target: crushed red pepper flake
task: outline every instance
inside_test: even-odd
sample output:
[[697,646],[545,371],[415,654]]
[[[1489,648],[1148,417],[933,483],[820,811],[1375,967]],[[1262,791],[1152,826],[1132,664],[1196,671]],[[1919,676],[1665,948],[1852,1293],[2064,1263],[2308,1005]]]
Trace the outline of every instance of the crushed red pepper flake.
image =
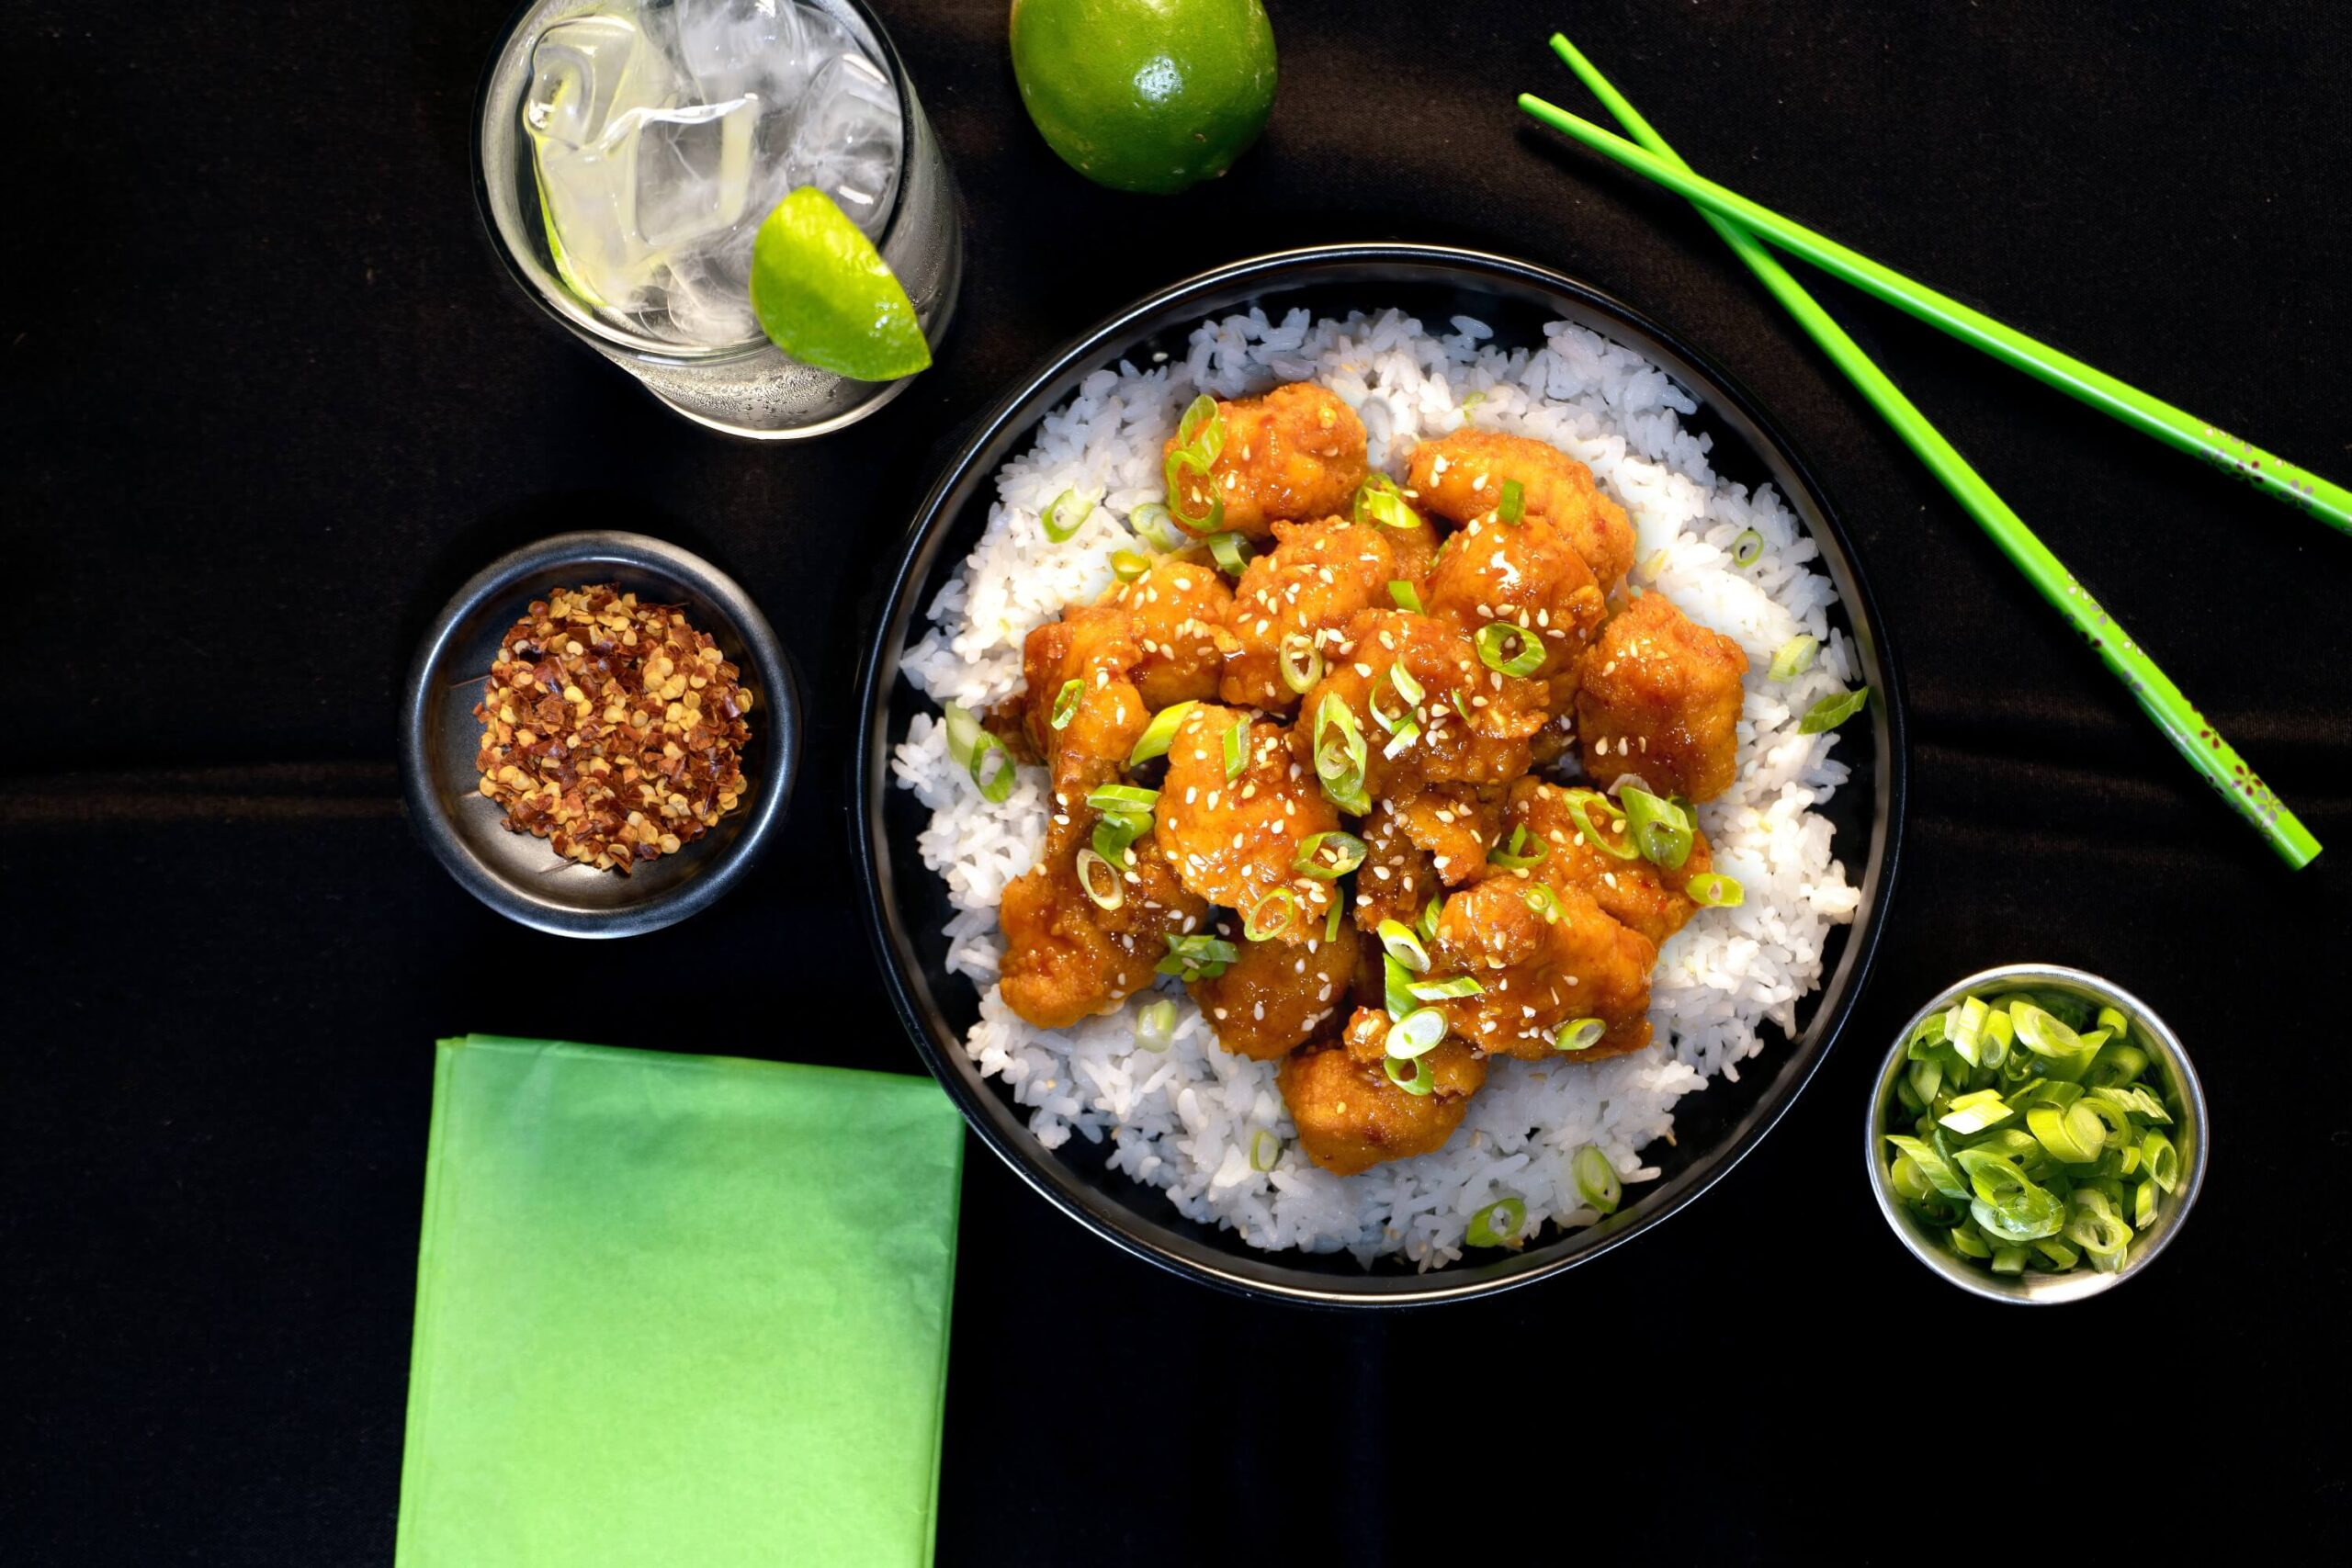
[[481,793],[503,809],[507,828],[547,839],[559,855],[601,869],[629,871],[635,863],[679,852],[739,806],[747,789],[740,763],[753,695],[741,684],[741,671],[674,605],[648,604],[606,584],[556,592],[535,603],[503,637],[474,715],[484,726],[478,760]]

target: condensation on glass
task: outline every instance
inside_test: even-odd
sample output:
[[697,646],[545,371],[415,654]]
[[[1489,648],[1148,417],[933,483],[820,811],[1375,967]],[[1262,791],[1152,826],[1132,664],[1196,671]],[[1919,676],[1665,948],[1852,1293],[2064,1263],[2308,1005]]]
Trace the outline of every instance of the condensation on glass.
[[751,237],[760,220],[795,185],[818,185],[872,238],[910,298],[928,340],[936,347],[948,326],[960,280],[962,240],[953,178],[899,57],[877,21],[855,0],[527,0],[488,73],[477,111],[477,186],[492,243],[515,279],[545,310],[686,418],[735,434],[771,439],[820,434],[875,412],[907,384],[857,381],[792,361],[762,336],[748,302]]

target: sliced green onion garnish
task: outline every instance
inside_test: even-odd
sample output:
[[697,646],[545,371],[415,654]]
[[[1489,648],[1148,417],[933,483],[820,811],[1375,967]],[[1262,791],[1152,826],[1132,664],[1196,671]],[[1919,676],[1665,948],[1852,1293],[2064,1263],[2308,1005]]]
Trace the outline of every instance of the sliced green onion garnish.
[[1571,1162],[1572,1174],[1579,1195],[1587,1204],[1603,1214],[1615,1213],[1622,1199],[1622,1184],[1615,1168],[1597,1145],[1588,1144],[1577,1150]]
[[1939,1124],[1953,1133],[1963,1136],[1981,1132],[2008,1118],[2013,1113],[1997,1090],[1988,1089],[1953,1097],[1946,1112],[1938,1119]]
[[1522,484],[1515,479],[1505,479],[1500,486],[1499,500],[1496,512],[1498,518],[1505,525],[1517,525],[1521,521],[1524,512],[1524,493]]
[[1368,522],[1396,529],[1411,529],[1418,526],[1419,520],[1408,506],[1396,484],[1385,475],[1375,471],[1368,476],[1359,487],[1351,506],[1351,520],[1360,525]]
[[1444,901],[1442,895],[1433,894],[1427,902],[1417,924],[1417,931],[1425,942],[1434,941],[1438,925],[1442,916]]
[[1734,908],[1744,904],[1744,886],[1738,880],[1724,874],[1710,872],[1695,874],[1685,882],[1684,894],[1694,903],[1706,908]]
[[1156,972],[1175,976],[1186,981],[1216,977],[1238,957],[1238,948],[1231,942],[1204,934],[1165,936],[1170,953],[1156,965]]
[[1240,535],[1233,532],[1219,532],[1208,536],[1204,541],[1219,569],[1227,575],[1239,577],[1246,569],[1250,557]]
[[1244,918],[1244,936],[1253,942],[1268,940],[1287,928],[1296,912],[1296,897],[1288,888],[1276,888],[1264,895]]
[[1091,515],[1100,498],[1098,491],[1082,495],[1073,488],[1060,493],[1047,505],[1041,519],[1045,533],[1051,541],[1058,543],[1068,540]]
[[2088,1164],[2099,1157],[2106,1132],[2098,1118],[2081,1103],[2062,1108],[2046,1104],[2034,1105],[2027,1111],[2027,1123],[2033,1136],[2052,1157],[2066,1164]]
[[1989,1266],[1991,1270],[1996,1274],[2012,1275],[2022,1274],[2029,1250],[2023,1247],[2006,1245],[1994,1249]]
[[1668,871],[1680,868],[1688,859],[1693,841],[1693,826],[1687,809],[1637,787],[1623,786],[1619,793],[1634,842],[1644,858]]
[[1398,725],[1392,737],[1383,748],[1382,755],[1390,761],[1397,758],[1418,739],[1420,733],[1419,724],[1408,719]]
[[1284,638],[1277,654],[1278,670],[1285,686],[1295,694],[1304,694],[1322,679],[1325,670],[1325,659],[1310,638],[1304,634],[1294,634]]
[[1430,1093],[1434,1085],[1434,1069],[1425,1057],[1403,1058],[1386,1055],[1383,1060],[1384,1070],[1388,1081],[1408,1094],[1416,1097],[1424,1097]]
[[1149,558],[1138,552],[1122,549],[1111,552],[1109,561],[1118,581],[1125,582],[1133,582],[1148,572],[1152,565]]
[[1460,998],[1483,994],[1484,987],[1476,978],[1465,975],[1437,981],[1413,982],[1407,988],[1416,999],[1426,1002]]
[[2134,1082],[2121,1086],[2099,1086],[2088,1091],[2092,1099],[2110,1103],[2129,1115],[2138,1117],[2154,1123],[2167,1124],[2174,1120],[2161,1100],[2147,1086]]
[[1367,846],[1362,839],[1344,831],[1328,830],[1314,834],[1302,841],[1293,863],[1294,870],[1318,880],[1329,881],[1359,867],[1366,857]]
[[2065,1237],[2097,1259],[2122,1253],[2132,1239],[2131,1229],[2105,1192],[2094,1188],[2078,1188],[2068,1196],[2068,1207],[2072,1214],[2064,1229]]
[[1900,1134],[1886,1134],[1886,1140],[1908,1156],[1935,1190],[1944,1197],[1958,1201],[1965,1201],[1971,1195],[1968,1184],[1937,1149],[1926,1141]]
[[1251,1170],[1261,1173],[1272,1171],[1278,1163],[1282,1150],[1282,1140],[1270,1130],[1261,1128],[1253,1132],[1250,1147],[1250,1162]]
[[1490,851],[1487,858],[1488,863],[1513,871],[1528,869],[1543,863],[1548,855],[1549,846],[1542,838],[1530,835],[1524,824],[1515,825],[1508,840]]
[[1753,528],[1743,530],[1734,540],[1731,548],[1731,556],[1736,567],[1745,568],[1753,564],[1761,557],[1765,542],[1759,532]]
[[1521,1199],[1511,1197],[1502,1199],[1481,1209],[1470,1218],[1465,1235],[1467,1245],[1483,1247],[1503,1247],[1510,1244],[1517,1236],[1525,1221],[1525,1205]]
[[1178,446],[1198,451],[1207,461],[1214,462],[1221,453],[1226,440],[1226,430],[1222,412],[1215,399],[1206,393],[1200,393],[1191,401],[1180,418],[1177,438]]
[[[1009,797],[1015,779],[1016,766],[1011,755],[994,735],[983,730],[976,739],[969,767],[970,775],[984,798],[991,803],[1001,803]],[[991,757],[996,764],[993,773],[985,772],[985,766]]]
[[1387,582],[1387,590],[1393,601],[1401,611],[1419,615],[1424,612],[1418,592],[1409,581],[1394,580]]
[[2032,1248],[2049,1262],[2053,1271],[2064,1271],[2075,1266],[2081,1257],[2078,1250],[2063,1240],[2055,1236],[2038,1239],[2032,1245]]
[[943,716],[946,745],[951,760],[960,766],[969,768],[973,761],[977,739],[986,732],[978,717],[961,704],[950,702],[944,705]]
[[1411,928],[1394,919],[1385,919],[1378,924],[1377,934],[1385,950],[1400,964],[1416,974],[1426,974],[1430,966],[1430,956],[1419,937]]
[[1227,728],[1222,739],[1223,767],[1226,779],[1229,782],[1237,778],[1248,764],[1248,725],[1246,721],[1238,721]]
[[1426,1055],[1443,1041],[1448,1027],[1445,1014],[1433,1008],[1423,1007],[1408,1011],[1404,1017],[1392,1023],[1385,1039],[1385,1054],[1391,1056],[1409,1059]]
[[1095,826],[1091,840],[1095,852],[1115,867],[1126,864],[1129,847],[1153,827],[1153,818],[1148,813],[1113,811],[1104,813]]
[[[1625,819],[1623,812],[1604,795],[1591,789],[1576,789],[1569,792],[1569,809],[1582,837],[1600,852],[1621,860],[1633,860],[1639,856],[1640,851],[1628,835],[1622,833]],[[1621,837],[1608,837],[1596,829],[1590,812],[1599,810],[1613,829],[1621,829]]]
[[2146,1070],[2150,1060],[2146,1051],[2111,1037],[2097,1053],[2085,1075],[2085,1082],[2097,1088],[2112,1088],[2132,1083]]
[[1344,912],[1344,898],[1335,895],[1332,898],[1328,911],[1324,935],[1324,942],[1330,943],[1338,941]]
[[1159,791],[1133,785],[1113,784],[1098,786],[1084,798],[1087,807],[1100,812],[1148,814],[1156,810]]
[[1476,406],[1487,399],[1487,394],[1484,389],[1471,391],[1463,397],[1458,405],[1460,412],[1466,415]]
[[1369,751],[1362,728],[1351,709],[1335,694],[1326,694],[1317,710],[1315,761],[1317,775],[1327,796],[1349,813],[1362,815],[1370,810],[1370,801],[1363,784]]
[[1818,649],[1819,641],[1809,634],[1800,634],[1786,641],[1776,652],[1769,668],[1769,676],[1773,681],[1785,682],[1804,673],[1812,666]]
[[1547,924],[1555,922],[1560,916],[1559,901],[1550,886],[1539,881],[1530,881],[1522,886],[1522,897],[1529,909],[1544,919]]
[[[2127,1266],[2132,1232],[2154,1224],[2180,1173],[2178,1152],[2156,1123],[2171,1121],[2157,1085],[2141,1079],[2154,1066],[2146,1053],[2117,1037],[2132,1026],[2120,1011],[2068,993],[2017,989],[1992,999],[1968,997],[1918,1026],[1908,1044],[1909,1070],[1889,1094],[1886,1182],[1909,1209],[1941,1230],[1961,1254],[2015,1273],[2028,1265],[2058,1273],[2082,1265],[2111,1273]],[[1955,1228],[1948,1219],[1954,1173],[1965,1179],[1969,1221]],[[1894,1132],[1914,1120],[1921,1138]]]
[[1389,667],[1387,673],[1389,682],[1409,707],[1417,707],[1426,697],[1426,690],[1399,660]]
[[1178,549],[1182,542],[1174,530],[1169,507],[1159,502],[1145,502],[1131,510],[1127,520],[1130,530],[1155,550],[1164,553]]
[[1595,1017],[1582,1017],[1563,1024],[1553,1035],[1553,1044],[1556,1050],[1572,1053],[1589,1049],[1601,1039],[1608,1031],[1604,1021]]
[[1865,685],[1850,692],[1836,692],[1825,696],[1812,705],[1801,720],[1798,730],[1803,734],[1815,734],[1833,729],[1863,709],[1871,689]]
[[1384,1008],[1393,1021],[1399,1020],[1415,1010],[1416,1002],[1409,990],[1413,973],[1391,953],[1383,953]]
[[[1190,448],[1180,447],[1168,453],[1163,470],[1170,518],[1182,529],[1196,536],[1212,534],[1221,530],[1224,519],[1224,502],[1210,479],[1210,463]],[[1188,475],[1201,479],[1209,498],[1205,508],[1197,514],[1184,510],[1184,479]]]
[[1155,714],[1136,741],[1127,760],[1127,766],[1132,769],[1146,761],[1164,755],[1168,750],[1180,728],[1197,703],[1188,700],[1177,703]]
[[[1489,669],[1513,678],[1522,678],[1532,674],[1544,664],[1545,654],[1540,641],[1523,627],[1510,622],[1493,621],[1479,629],[1473,641],[1481,661]],[[1506,655],[1505,649],[1516,646],[1517,652]]]
[[1057,731],[1066,728],[1074,716],[1085,688],[1085,682],[1080,679],[1073,679],[1065,682],[1057,693],[1050,713],[1050,727]]
[[1173,1000],[1163,998],[1144,1005],[1137,1012],[1134,1026],[1134,1043],[1138,1049],[1156,1054],[1165,1052],[1171,1044],[1177,1021],[1177,1011]]
[[1990,1010],[1979,998],[1969,996],[1945,1014],[1945,1038],[1972,1068],[1980,1065],[1979,1044]]
[[1111,862],[1090,847],[1080,849],[1076,855],[1076,874],[1081,889],[1091,902],[1105,911],[1118,909],[1124,904],[1124,880]]

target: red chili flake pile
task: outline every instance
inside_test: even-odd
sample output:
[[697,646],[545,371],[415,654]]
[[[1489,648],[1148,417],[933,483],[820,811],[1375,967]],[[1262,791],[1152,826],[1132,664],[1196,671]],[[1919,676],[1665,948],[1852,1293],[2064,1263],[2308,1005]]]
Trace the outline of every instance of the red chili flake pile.
[[676,606],[648,604],[609,584],[553,592],[506,632],[474,715],[485,725],[478,762],[481,793],[504,809],[506,827],[547,839],[558,854],[594,866],[628,872],[634,863],[677,852],[738,807],[747,787],[740,766],[753,695],[740,684],[741,671]]

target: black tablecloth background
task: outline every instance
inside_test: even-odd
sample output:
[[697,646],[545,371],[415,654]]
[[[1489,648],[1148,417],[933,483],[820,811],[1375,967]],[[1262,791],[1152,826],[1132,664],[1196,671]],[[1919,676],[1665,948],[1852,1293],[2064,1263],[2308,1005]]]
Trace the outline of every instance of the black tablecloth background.
[[[16,117],[0,489],[14,587],[5,616],[6,1196],[12,1561],[304,1564],[388,1560],[397,1495],[432,1038],[478,1029],[915,1071],[853,905],[846,822],[854,663],[910,510],[965,423],[1015,374],[1128,299],[1216,262],[1285,244],[1370,236],[1470,243],[1556,265],[1637,305],[1714,354],[1777,413],[1838,505],[1893,627],[1914,723],[1912,815],[1883,956],[1844,1041],[1766,1145],[1670,1227],[1566,1278],[1473,1308],[1397,1316],[1323,1314],[1228,1299],[1134,1262],[1058,1216],[974,1144],[966,1185],[940,1529],[943,1562],[1395,1562],[1408,1520],[1450,1525],[1468,1552],[1572,1550],[1679,1560],[1970,1541],[2032,1551],[2034,1516],[2070,1517],[2100,1547],[2221,1531],[2289,1555],[2344,1536],[2347,931],[2352,543],[1831,285],[1822,296],[2335,850],[2291,875],[2184,768],[2112,682],[1679,202],[1521,123],[1514,91],[1586,102],[1542,42],[1562,22],[1700,168],[2290,457],[2346,479],[2352,23],[2325,3],[2199,6],[1274,3],[1283,86],[1266,139],[1225,181],[1172,202],[1097,191],[1052,159],[1018,108],[999,0],[879,0],[963,186],[971,263],[942,362],[878,418],[808,446],[736,445],[680,423],[505,291],[469,194],[467,107],[504,7],[495,0],[233,7],[6,3]],[[595,950],[505,924],[444,875],[402,818],[391,741],[398,682],[422,625],[460,580],[508,545],[586,525],[639,527],[711,555],[762,599],[806,675],[807,762],[782,840],[749,885],[683,928]],[[2151,1277],[2086,1308],[2028,1314],[1966,1300],[1905,1258],[1872,1211],[1855,1157],[1861,1095],[1884,1038],[1924,994],[1967,969],[2027,957],[2086,964],[2143,993],[2191,1041],[2214,1104],[2216,1159],[2199,1214]]]

